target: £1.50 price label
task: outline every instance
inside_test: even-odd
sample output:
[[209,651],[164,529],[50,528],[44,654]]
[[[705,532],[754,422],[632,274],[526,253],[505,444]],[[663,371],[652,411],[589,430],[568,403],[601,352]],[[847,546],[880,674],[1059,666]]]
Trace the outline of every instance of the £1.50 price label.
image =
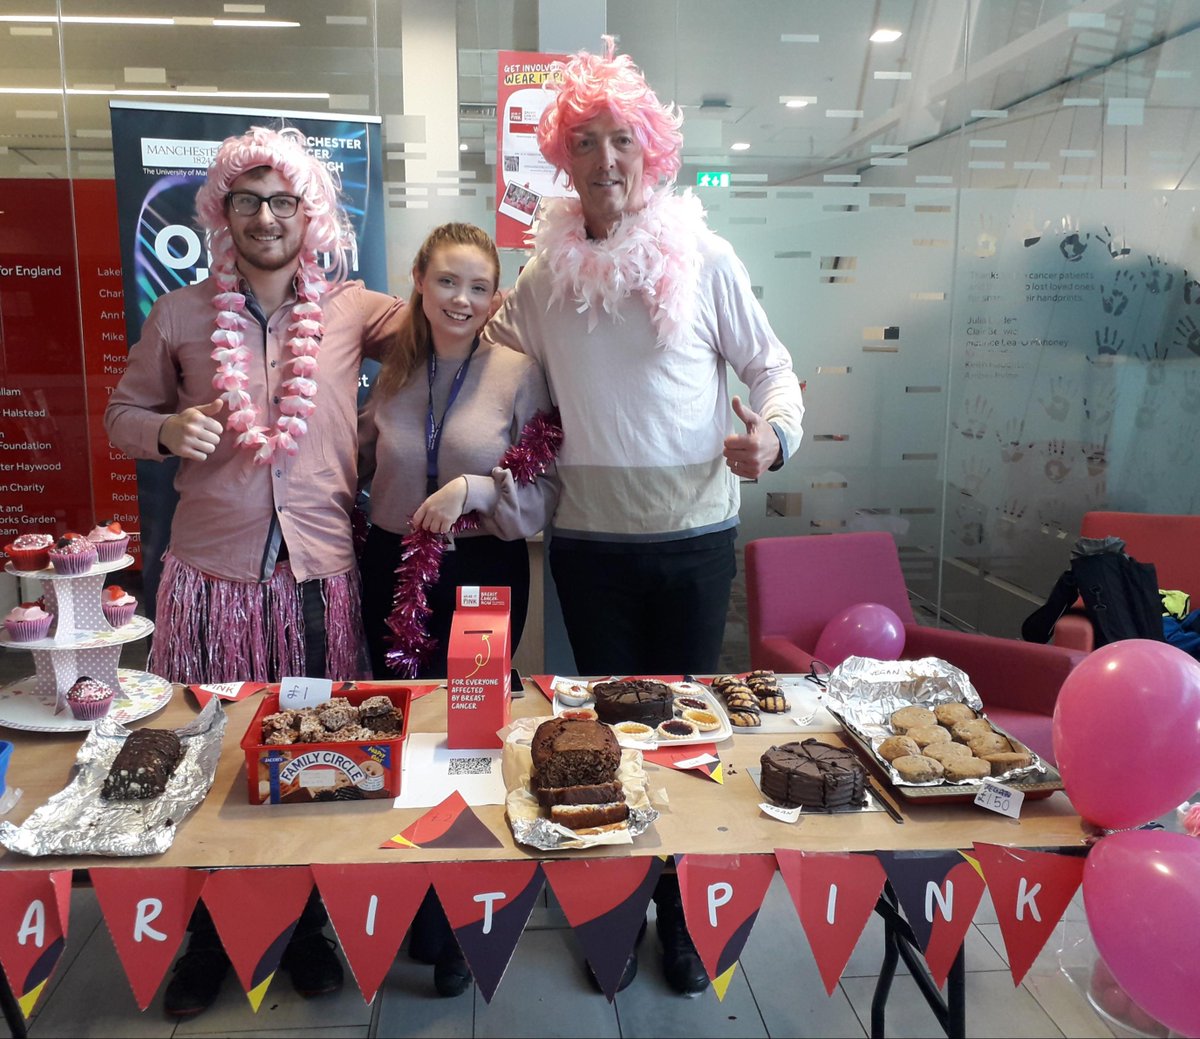
[[981,789],[976,796],[974,803],[1002,815],[1015,819],[1019,818],[1021,808],[1024,798],[1024,793],[986,779]]

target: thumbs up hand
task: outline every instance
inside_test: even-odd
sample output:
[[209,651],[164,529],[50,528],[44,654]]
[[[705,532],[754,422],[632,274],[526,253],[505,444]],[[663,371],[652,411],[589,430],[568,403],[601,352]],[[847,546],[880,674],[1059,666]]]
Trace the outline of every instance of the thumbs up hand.
[[168,417],[159,429],[159,445],[171,454],[185,459],[203,461],[216,450],[223,428],[221,423],[215,417],[224,407],[224,399],[219,398],[208,404],[189,408],[180,413]]
[[734,433],[725,438],[723,453],[731,470],[742,479],[756,479],[769,469],[780,457],[781,445],[773,427],[757,413],[735,396],[732,400],[733,411],[745,426],[745,434]]

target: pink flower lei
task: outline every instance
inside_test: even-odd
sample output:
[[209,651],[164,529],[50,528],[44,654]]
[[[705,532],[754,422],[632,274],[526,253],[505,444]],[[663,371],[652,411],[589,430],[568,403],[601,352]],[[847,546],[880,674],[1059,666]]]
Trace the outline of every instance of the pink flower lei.
[[320,298],[328,283],[313,256],[304,257],[297,280],[299,302],[293,306],[287,345],[291,353],[292,376],[283,383],[284,392],[274,430],[258,424],[258,409],[248,392],[250,352],[245,345],[244,330],[249,326],[245,316],[246,298],[239,290],[239,278],[234,267],[215,271],[213,275],[221,291],[213,296],[216,327],[211,337],[216,371],[212,383],[227,407],[226,429],[237,434],[236,445],[254,452],[255,464],[269,464],[278,450],[292,456],[298,452],[298,441],[307,433],[307,420],[315,410],[317,356],[323,331]]

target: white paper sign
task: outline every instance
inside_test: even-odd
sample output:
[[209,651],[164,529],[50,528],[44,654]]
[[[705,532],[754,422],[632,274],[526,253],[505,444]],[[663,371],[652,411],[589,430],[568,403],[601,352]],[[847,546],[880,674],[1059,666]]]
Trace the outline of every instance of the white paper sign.
[[235,700],[244,683],[240,682],[233,682],[229,683],[214,683],[204,684],[199,687],[201,690],[209,692],[221,699]]
[[785,823],[794,824],[799,820],[801,812],[801,807],[790,808],[786,808],[763,802],[759,806],[763,813]]
[[280,683],[279,705],[281,710],[313,707],[328,701],[332,697],[333,680],[311,677],[283,677]]
[[974,803],[1002,815],[1015,819],[1019,818],[1021,808],[1024,798],[1024,793],[986,779],[981,790],[977,795]]

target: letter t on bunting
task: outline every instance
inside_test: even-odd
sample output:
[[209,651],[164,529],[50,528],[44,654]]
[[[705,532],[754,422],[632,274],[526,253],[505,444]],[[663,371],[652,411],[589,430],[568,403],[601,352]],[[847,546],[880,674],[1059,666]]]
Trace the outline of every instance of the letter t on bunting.
[[64,950],[68,926],[72,875],[70,870],[52,871],[8,871],[0,871],[0,960],[12,991],[26,1019],[30,1016]]
[[860,936],[876,904],[887,877],[882,865],[873,854],[803,852],[789,849],[775,849],[775,857],[806,935],[828,994],[832,995]]
[[139,1008],[144,1011],[152,1000],[181,942],[197,901],[209,875],[207,871],[182,868],[137,867],[133,868],[92,868],[89,872],[102,913]]
[[776,860],[773,854],[719,855],[688,854],[676,856],[676,866],[687,928],[719,998],[723,1000],[741,952],[749,935],[776,868]]

